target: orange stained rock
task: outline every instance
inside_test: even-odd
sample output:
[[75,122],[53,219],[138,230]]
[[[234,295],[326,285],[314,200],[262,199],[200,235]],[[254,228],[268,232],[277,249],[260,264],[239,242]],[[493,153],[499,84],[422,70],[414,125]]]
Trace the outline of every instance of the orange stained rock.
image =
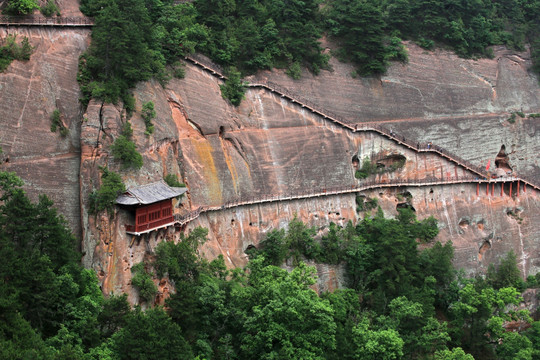
[[220,182],[214,161],[213,154],[213,149],[208,141],[204,140],[198,140],[192,138],[191,142],[195,151],[198,161],[202,168],[202,176],[209,191],[208,194],[209,202],[213,204],[220,204],[222,201],[222,195]]
[[236,194],[238,194],[238,172],[234,160],[231,156],[230,151],[229,153],[230,147],[230,145],[225,141],[224,143],[223,139],[220,139],[224,157],[226,163],[228,168],[231,175],[232,184],[234,188]]

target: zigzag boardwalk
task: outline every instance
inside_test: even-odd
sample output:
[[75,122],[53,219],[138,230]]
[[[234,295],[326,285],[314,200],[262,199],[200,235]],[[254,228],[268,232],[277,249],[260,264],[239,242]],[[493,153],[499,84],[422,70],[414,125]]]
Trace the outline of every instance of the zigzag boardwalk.
[[[436,145],[429,143],[422,143],[405,138],[382,126],[373,124],[359,124],[353,125],[349,123],[342,117],[318,106],[310,101],[302,98],[296,94],[292,94],[289,90],[279,85],[272,82],[249,83],[247,87],[262,88],[305,108],[327,120],[332,122],[352,132],[369,131],[375,132],[388,138],[399,144],[417,152],[433,152],[447,159],[476,174],[481,177],[487,178],[488,174],[483,169],[456,155]],[[228,79],[223,74],[222,69],[218,66],[208,61],[202,57],[190,55],[185,59],[204,70],[221,79]],[[515,178],[540,191],[540,184],[532,179],[527,179],[520,176]]]

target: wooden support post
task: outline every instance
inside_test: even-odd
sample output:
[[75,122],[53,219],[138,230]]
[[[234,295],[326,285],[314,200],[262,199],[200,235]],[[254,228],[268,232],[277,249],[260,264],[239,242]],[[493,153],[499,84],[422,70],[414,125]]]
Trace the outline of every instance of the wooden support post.
[[501,182],[501,191],[500,196],[502,197],[503,196],[504,186],[504,182]]
[[512,182],[510,182],[509,192],[509,196],[512,197]]
[[517,186],[517,197],[519,197],[520,187],[520,182],[518,179]]
[[495,184],[493,182],[492,187],[491,194],[492,198],[494,195],[494,188]]
[[479,196],[479,183],[477,183],[477,196]]
[[486,183],[486,196],[489,196],[489,183]]
[[526,190],[526,183],[524,183],[523,186],[523,191],[525,194]]

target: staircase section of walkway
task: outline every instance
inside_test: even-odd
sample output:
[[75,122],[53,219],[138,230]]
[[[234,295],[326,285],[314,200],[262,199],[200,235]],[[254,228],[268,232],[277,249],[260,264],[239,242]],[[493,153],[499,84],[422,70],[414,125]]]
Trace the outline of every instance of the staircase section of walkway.
[[[327,120],[332,122],[352,132],[367,131],[375,132],[388,138],[403,146],[407,147],[417,152],[433,152],[455,163],[480,177],[487,178],[489,174],[485,170],[454,154],[438,146],[431,143],[421,143],[404,137],[397,134],[385,127],[375,124],[352,124],[342,117],[319,107],[315,104],[292,93],[287,89],[277,84],[270,82],[259,82],[245,85],[248,87],[262,88],[305,108]],[[189,62],[210,73],[214,76],[222,80],[228,79],[223,73],[222,68],[198,55],[191,55],[184,58]],[[540,182],[520,176],[515,178],[540,191]]]

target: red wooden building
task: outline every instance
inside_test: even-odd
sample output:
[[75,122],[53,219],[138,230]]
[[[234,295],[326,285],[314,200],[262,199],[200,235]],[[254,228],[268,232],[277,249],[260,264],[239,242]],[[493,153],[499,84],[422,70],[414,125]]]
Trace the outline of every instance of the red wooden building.
[[179,187],[170,187],[163,180],[155,183],[129,189],[123,194],[116,199],[116,203],[125,207],[135,214],[135,225],[125,224],[126,233],[138,236],[158,229],[167,227],[174,224],[174,218],[172,206],[172,199],[185,193],[188,189]]

